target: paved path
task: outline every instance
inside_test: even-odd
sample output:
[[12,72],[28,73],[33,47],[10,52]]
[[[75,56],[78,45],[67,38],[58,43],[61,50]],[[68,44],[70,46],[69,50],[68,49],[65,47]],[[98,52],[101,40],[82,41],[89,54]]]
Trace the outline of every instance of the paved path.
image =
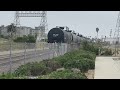
[[[117,58],[119,57],[97,57],[96,59],[95,66],[95,70],[94,79],[120,79],[120,58],[119,61]],[[116,58],[117,60],[113,60],[113,58]]]

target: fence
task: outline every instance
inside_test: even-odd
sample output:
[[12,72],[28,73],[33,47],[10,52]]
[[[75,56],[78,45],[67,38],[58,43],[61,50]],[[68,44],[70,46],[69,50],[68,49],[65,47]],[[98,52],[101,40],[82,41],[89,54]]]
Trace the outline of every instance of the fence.
[[39,43],[11,43],[1,44],[0,46],[4,46],[2,47],[4,48],[0,47],[0,73],[5,72],[12,72],[21,65],[23,65],[29,62],[38,62],[45,59],[51,59],[58,56],[63,55],[66,53],[79,48],[79,45],[74,44],[70,44],[60,43],[61,44],[55,43],[52,44],[48,43],[41,42]]

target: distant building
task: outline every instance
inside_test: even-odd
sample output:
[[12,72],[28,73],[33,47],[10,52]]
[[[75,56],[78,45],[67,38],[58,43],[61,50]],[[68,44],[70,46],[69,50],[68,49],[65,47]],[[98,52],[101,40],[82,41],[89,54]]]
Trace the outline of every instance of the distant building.
[[118,41],[119,39],[119,45],[120,43],[120,36],[118,40],[118,38],[111,38],[105,37],[107,38],[102,38],[102,41],[105,42],[106,42],[110,44],[115,44],[117,40]]
[[1,27],[0,25],[0,34],[4,36],[8,36],[7,27],[6,28],[3,24]]
[[[17,30],[15,34],[16,37],[23,37],[24,35],[28,36],[29,35],[33,35],[33,36],[37,35],[37,39],[39,40],[43,39],[47,37],[47,34],[44,34],[46,33],[41,30],[41,27],[36,27],[34,28],[23,26],[19,27],[17,27]],[[1,27],[0,25],[0,34],[4,36],[8,36],[9,33],[7,31],[7,26],[2,25]]]
[[28,36],[31,32],[32,27],[31,29],[31,27],[21,26],[22,27],[17,27],[16,36],[19,37],[23,37],[24,35]]

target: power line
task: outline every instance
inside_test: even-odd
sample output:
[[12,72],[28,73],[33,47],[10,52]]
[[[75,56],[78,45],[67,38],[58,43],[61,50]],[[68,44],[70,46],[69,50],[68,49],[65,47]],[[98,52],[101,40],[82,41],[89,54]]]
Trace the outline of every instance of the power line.
[[38,35],[38,37],[45,37],[45,33],[48,29],[47,18],[47,11],[16,11],[15,14],[15,18],[14,22],[17,27],[20,27],[20,18],[23,17],[41,17],[41,19],[39,27],[39,32],[37,33]]

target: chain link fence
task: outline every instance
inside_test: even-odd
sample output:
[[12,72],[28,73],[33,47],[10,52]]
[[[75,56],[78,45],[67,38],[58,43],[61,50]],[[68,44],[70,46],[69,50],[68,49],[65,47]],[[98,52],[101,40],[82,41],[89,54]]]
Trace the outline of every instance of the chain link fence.
[[23,65],[29,62],[38,62],[42,60],[51,59],[55,57],[59,57],[57,56],[63,55],[68,52],[78,49],[80,46],[75,44],[71,44],[59,43],[47,43],[43,42],[35,43],[17,43],[9,42],[11,43],[1,44],[0,47],[0,73],[7,72],[12,72],[16,69],[21,65]]

